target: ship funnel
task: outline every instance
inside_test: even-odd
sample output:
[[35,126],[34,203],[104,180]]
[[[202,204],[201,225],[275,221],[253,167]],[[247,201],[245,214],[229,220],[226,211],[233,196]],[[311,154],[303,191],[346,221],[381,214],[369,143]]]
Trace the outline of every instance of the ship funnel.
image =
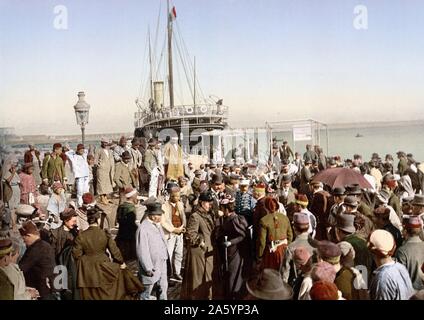
[[160,81],[155,81],[154,83],[153,81],[154,100],[155,108],[156,110],[160,110],[162,107],[164,103],[164,82]]

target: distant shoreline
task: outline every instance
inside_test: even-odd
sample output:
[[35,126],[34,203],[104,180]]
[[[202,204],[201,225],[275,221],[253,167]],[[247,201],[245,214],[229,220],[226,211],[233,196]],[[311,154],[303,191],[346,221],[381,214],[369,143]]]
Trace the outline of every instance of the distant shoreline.
[[[415,120],[413,121],[378,121],[343,123],[328,123],[327,125],[329,130],[350,129],[373,128],[399,127],[424,125],[424,120]],[[8,144],[25,144],[30,143],[39,144],[50,143],[56,141],[65,142],[80,142],[81,134],[68,135],[64,134],[58,135],[26,135],[9,137],[7,138]],[[125,133],[102,133],[86,134],[86,141],[100,141],[101,136],[105,136],[118,141],[121,136],[132,137],[134,133],[128,132]],[[260,128],[265,129],[265,126],[243,125],[234,126],[231,126],[232,129],[253,128]],[[284,131],[291,131],[288,129]]]

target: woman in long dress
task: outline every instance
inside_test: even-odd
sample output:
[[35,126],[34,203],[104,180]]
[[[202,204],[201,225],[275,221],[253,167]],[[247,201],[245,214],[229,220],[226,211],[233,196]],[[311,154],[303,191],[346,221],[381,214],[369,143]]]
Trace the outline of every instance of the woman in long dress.
[[[87,213],[87,219],[89,224],[89,228],[81,233],[76,237],[72,252],[73,256],[77,263],[77,286],[80,291],[80,297],[84,300],[113,300],[134,299],[144,289],[139,280],[127,270],[121,253],[111,235],[104,230],[100,229],[99,224],[100,215],[98,211],[90,209]],[[112,262],[107,254],[106,250],[110,251]]]
[[222,223],[216,231],[217,245],[219,249],[220,259],[223,263],[223,290],[225,299],[242,299],[246,294],[245,282],[250,275],[251,267],[250,242],[248,224],[244,216],[235,214],[235,198],[229,195],[227,198],[220,201],[220,209],[224,212],[224,217]]

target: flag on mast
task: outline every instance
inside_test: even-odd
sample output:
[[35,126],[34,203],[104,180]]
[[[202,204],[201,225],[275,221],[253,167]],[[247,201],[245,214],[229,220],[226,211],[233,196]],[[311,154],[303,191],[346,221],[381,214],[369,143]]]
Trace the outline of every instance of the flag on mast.
[[175,20],[177,16],[176,10],[175,6],[173,6],[170,13],[171,20]]

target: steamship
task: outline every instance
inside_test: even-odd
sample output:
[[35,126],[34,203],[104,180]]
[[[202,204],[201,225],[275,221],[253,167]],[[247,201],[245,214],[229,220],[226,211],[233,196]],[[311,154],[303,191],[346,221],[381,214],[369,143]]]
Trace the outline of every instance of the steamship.
[[[176,8],[171,6],[169,0],[167,0],[167,13],[166,36],[162,51],[157,50],[157,32],[153,47],[151,43],[150,30],[148,34],[146,48],[146,61],[149,68],[148,78],[141,87],[139,97],[135,100],[138,109],[135,115],[135,137],[143,137],[147,140],[153,136],[166,143],[172,135],[177,135],[180,144],[191,149],[183,151],[190,153],[196,153],[195,146],[210,136],[202,134],[214,130],[223,130],[227,127],[228,107],[223,104],[223,99],[210,95],[206,99],[196,77],[196,62],[188,57],[188,52],[179,31],[179,27],[176,18]],[[183,75],[187,81],[187,89],[190,103],[177,104],[174,97],[174,65],[182,66],[184,73],[177,74],[178,80]],[[161,66],[165,56],[168,63],[162,69],[164,76],[160,78]],[[177,53],[179,60],[174,59],[173,52]],[[160,18],[159,13],[158,22]]]

